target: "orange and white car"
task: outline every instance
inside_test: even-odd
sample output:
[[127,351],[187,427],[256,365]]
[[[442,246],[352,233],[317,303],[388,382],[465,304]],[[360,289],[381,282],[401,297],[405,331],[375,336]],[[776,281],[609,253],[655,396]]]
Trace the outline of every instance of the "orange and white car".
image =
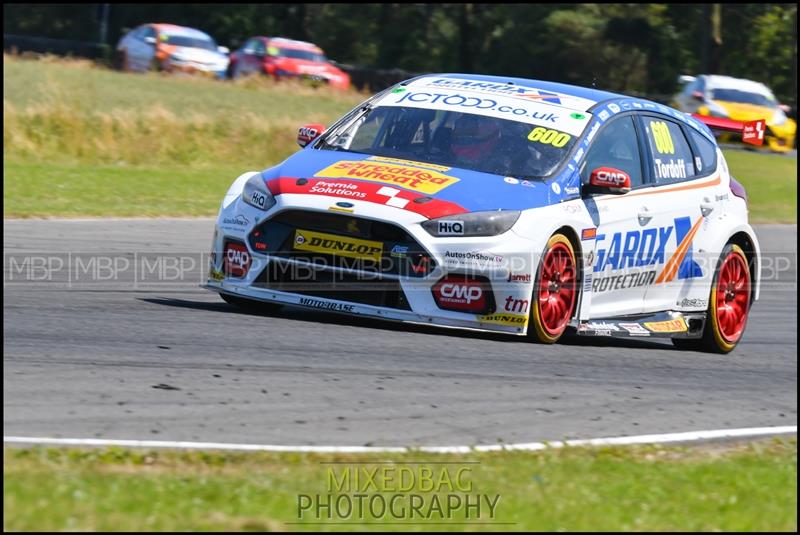
[[326,83],[332,87],[347,90],[350,86],[350,76],[327,60],[322,49],[311,43],[283,38],[257,36],[247,39],[242,47],[232,53],[230,59],[229,76],[233,78],[256,73],[269,75],[278,78],[304,78]]
[[229,62],[227,48],[217,45],[213,38],[204,32],[195,29],[169,24],[156,23],[141,25],[121,38],[116,49],[116,62],[119,69],[141,72],[151,70],[157,70],[171,72],[194,72],[212,75],[221,78],[225,77]]

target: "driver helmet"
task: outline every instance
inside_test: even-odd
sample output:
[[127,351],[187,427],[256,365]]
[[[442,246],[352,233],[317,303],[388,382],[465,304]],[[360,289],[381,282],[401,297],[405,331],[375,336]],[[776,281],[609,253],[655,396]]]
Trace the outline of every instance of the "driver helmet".
[[497,120],[492,118],[469,114],[463,114],[455,123],[452,135],[451,148],[452,153],[458,158],[470,161],[477,161],[490,155],[500,140],[500,127]]

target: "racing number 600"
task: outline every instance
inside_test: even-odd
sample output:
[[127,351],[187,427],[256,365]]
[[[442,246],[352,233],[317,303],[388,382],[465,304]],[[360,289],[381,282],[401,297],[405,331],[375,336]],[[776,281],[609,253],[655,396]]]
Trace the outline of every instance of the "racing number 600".
[[570,140],[571,136],[565,133],[558,132],[558,131],[541,127],[537,127],[532,130],[528,136],[528,140],[534,142],[539,142],[545,144],[549,144],[555,147],[560,148],[564,146]]
[[651,128],[657,151],[662,154],[674,154],[675,152],[674,146],[668,126],[663,121],[651,122]]

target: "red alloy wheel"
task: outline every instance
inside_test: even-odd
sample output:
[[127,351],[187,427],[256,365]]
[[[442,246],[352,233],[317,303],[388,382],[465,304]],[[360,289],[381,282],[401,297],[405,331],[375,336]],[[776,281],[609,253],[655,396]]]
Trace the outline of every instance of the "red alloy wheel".
[[741,255],[731,252],[725,259],[720,269],[718,282],[716,290],[716,315],[720,333],[726,342],[734,343],[741,337],[746,321],[749,308],[750,286],[750,276],[745,260]]
[[538,307],[542,325],[549,336],[558,336],[564,330],[571,317],[576,297],[576,276],[575,263],[572,253],[565,243],[557,242],[547,252],[542,264],[539,285]]

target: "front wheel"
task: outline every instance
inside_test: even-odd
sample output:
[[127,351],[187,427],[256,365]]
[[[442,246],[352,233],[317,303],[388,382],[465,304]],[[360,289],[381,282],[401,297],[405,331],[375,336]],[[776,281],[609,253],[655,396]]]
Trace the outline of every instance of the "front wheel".
[[529,337],[538,342],[550,344],[555,343],[563,334],[572,316],[577,299],[577,265],[572,244],[566,236],[557,233],[550,238],[540,261],[536,275],[531,308],[531,325],[528,331]]
[[751,276],[747,257],[741,248],[734,244],[729,244],[723,249],[712,283],[707,316],[702,338],[695,340],[673,340],[673,344],[680,349],[697,349],[715,353],[728,353],[734,349],[742,337],[746,324],[751,302]]

